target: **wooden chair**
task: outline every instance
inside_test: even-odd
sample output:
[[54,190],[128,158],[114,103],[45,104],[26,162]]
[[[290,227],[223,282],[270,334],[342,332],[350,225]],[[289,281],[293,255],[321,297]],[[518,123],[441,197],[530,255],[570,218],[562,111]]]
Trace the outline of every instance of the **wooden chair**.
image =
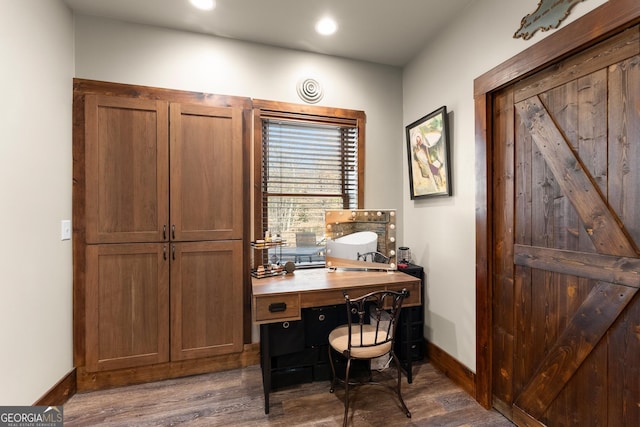
[[[345,294],[348,324],[336,327],[329,335],[329,358],[333,375],[330,391],[332,394],[338,381],[345,385],[345,407],[343,425],[347,426],[349,406],[349,386],[373,383],[370,368],[367,381],[354,381],[350,375],[353,360],[365,360],[370,364],[372,359],[388,355],[394,361],[397,375],[397,382],[395,390],[403,410],[409,419],[411,414],[402,397],[401,390],[401,370],[399,361],[394,352],[394,345],[396,326],[404,299],[408,294],[408,290],[404,289],[400,292],[385,290],[372,292],[358,298],[352,299]],[[336,374],[336,363],[332,352],[336,352],[346,358],[346,366],[343,379]]]

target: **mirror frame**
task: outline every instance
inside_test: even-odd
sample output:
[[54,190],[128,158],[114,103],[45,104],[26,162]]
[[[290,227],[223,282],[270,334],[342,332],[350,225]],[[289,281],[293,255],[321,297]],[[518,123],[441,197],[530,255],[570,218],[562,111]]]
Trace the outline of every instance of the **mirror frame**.
[[[397,270],[396,233],[396,209],[343,209],[339,210],[325,210],[325,241],[336,240],[341,237],[363,231],[373,231],[378,235],[376,253],[376,259],[372,255],[370,260],[365,256],[364,260],[342,258],[331,256],[329,245],[325,245],[325,266],[329,268],[393,270]],[[379,262],[380,255],[386,258],[386,262]]]

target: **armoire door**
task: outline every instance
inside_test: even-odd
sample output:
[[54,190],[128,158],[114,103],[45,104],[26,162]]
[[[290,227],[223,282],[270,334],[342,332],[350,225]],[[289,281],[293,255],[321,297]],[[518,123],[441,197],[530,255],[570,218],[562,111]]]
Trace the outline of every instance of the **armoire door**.
[[243,192],[242,108],[228,108],[172,103],[170,107],[170,130],[171,182],[170,194],[171,239],[177,241],[241,239],[243,235]]
[[179,242],[171,244],[171,360],[180,360],[206,357],[243,351],[242,333],[243,308],[242,301],[242,276],[243,272],[242,253],[242,241]]
[[92,94],[86,94],[85,99],[85,142],[86,162],[85,167],[86,189],[86,243],[158,242],[168,239],[168,179],[169,175],[168,124],[168,102],[161,101]]
[[517,425],[635,426],[640,418],[640,299],[637,292],[640,282],[640,30],[635,27],[496,93],[493,99],[495,152],[493,162],[496,172],[493,184],[494,241],[492,289],[493,333],[492,383],[495,406],[510,413]]
[[156,364],[169,361],[169,245],[166,243],[120,244],[86,245],[86,321],[87,371],[91,372]]

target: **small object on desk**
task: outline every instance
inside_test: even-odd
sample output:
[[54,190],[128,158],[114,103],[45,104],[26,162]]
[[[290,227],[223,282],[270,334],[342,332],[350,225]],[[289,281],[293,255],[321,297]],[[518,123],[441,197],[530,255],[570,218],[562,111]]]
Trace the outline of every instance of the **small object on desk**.
[[287,261],[284,266],[286,273],[293,273],[296,268],[295,263],[294,263],[291,261]]
[[[408,247],[403,246],[398,248],[398,261],[399,259],[398,265],[400,268],[400,264],[410,264],[412,261],[412,256],[410,248]],[[401,268],[405,268],[407,267],[403,267]]]

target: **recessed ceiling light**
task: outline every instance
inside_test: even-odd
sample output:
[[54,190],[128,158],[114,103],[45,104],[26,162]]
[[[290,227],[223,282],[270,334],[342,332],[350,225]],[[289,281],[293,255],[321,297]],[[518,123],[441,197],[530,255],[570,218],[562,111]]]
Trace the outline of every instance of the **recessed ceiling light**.
[[331,18],[323,18],[317,22],[316,27],[315,27],[317,32],[323,35],[330,35],[336,32],[337,28],[337,23]]
[[216,4],[215,0],[190,0],[191,4],[195,7],[202,10],[212,10],[216,5]]

